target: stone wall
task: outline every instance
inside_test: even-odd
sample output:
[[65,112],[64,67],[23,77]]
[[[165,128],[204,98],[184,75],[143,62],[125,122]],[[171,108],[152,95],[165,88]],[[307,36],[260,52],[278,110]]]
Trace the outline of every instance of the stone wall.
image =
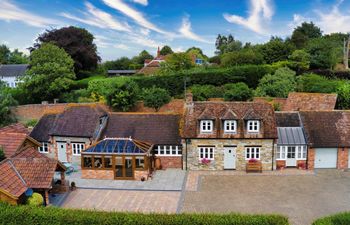
[[114,178],[114,171],[112,170],[91,170],[83,169],[81,170],[82,174],[82,178],[85,179],[104,179],[113,180]]
[[[263,170],[272,170],[273,150],[273,140],[269,139],[192,139],[191,144],[187,144],[187,150],[188,154],[187,159],[187,168],[190,170],[224,170],[224,146],[236,146],[236,170],[245,170],[247,161],[245,159],[245,147],[254,146],[260,146],[260,159],[262,163]],[[214,160],[209,163],[209,165],[202,165],[199,160],[198,146],[211,146],[215,147],[214,154]],[[186,147],[184,143],[183,151],[186,152]],[[184,164],[186,164],[186,159],[184,159]]]
[[158,156],[159,159],[160,157],[161,165],[162,169],[173,168],[182,168],[182,157],[180,156]]

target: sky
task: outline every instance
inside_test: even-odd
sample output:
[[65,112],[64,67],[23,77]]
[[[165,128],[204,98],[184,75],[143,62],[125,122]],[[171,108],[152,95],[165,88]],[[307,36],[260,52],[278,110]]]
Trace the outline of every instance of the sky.
[[27,52],[27,48],[32,46],[38,35],[48,29],[59,28],[72,25],[86,28],[94,35],[99,54],[103,61],[116,59],[122,56],[132,57],[144,49],[155,55],[158,46],[170,45],[174,51],[183,51],[192,46],[200,47],[209,56],[213,56],[215,49],[215,40],[218,34],[226,35],[231,34],[237,39],[243,42],[262,43],[274,36],[286,37],[290,35],[294,28],[304,21],[313,21],[325,34],[337,32],[350,32],[350,0],[190,0],[52,0],[0,0],[0,44],[5,44],[11,48]]

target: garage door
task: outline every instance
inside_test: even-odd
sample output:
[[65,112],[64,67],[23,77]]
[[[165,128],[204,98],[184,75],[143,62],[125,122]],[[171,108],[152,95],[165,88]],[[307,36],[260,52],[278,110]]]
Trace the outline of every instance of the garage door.
[[316,148],[315,151],[315,163],[314,167],[317,168],[336,168],[337,162],[337,148]]

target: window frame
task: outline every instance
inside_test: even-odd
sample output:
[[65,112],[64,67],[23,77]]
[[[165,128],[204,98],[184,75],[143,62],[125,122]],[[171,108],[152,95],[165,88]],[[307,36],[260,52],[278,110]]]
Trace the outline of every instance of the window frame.
[[80,156],[82,151],[85,150],[85,143],[73,142],[75,143],[71,143],[72,155],[76,156]]
[[[260,155],[261,157],[261,147],[259,146],[248,146],[250,147],[245,147],[245,160],[256,159],[256,160],[260,160],[261,159]],[[249,157],[246,156],[249,154],[249,156]],[[259,155],[258,156],[258,157],[255,156]],[[248,150],[249,152],[248,154]]]
[[[213,120],[200,120],[200,133],[212,133],[214,128],[214,125]],[[203,129],[204,126],[207,129]],[[210,129],[207,128],[210,127]]]
[[[41,153],[48,154],[49,152],[49,143],[47,142],[42,142],[42,144],[41,142],[42,146],[38,147],[38,151]],[[44,150],[45,148],[46,150],[47,151]]]
[[[235,120],[224,120],[224,133],[237,133],[237,121]],[[232,124],[234,127],[233,131],[232,129],[227,130],[228,125],[231,129],[232,128]]]
[[[159,145],[154,149],[155,155],[160,156],[182,156],[182,150],[181,146],[175,145],[177,146],[171,145]],[[167,154],[168,149],[169,147],[170,154]],[[172,153],[175,151],[175,154]]]
[[[204,159],[207,159],[213,161],[215,160],[215,147],[213,146],[198,146],[198,157],[200,161]],[[209,156],[207,157],[201,157],[202,155],[205,156]],[[201,152],[204,151],[203,153]],[[205,152],[206,151],[208,152]],[[211,156],[213,157],[210,157]]]
[[[260,131],[260,121],[258,120],[248,120],[247,123],[247,129],[248,133],[259,133]],[[252,127],[253,128],[256,126],[257,128],[258,129],[250,129],[251,125]],[[254,124],[255,123],[257,124]]]
[[[306,160],[307,158],[307,147],[303,145],[280,145],[282,146],[278,146],[276,153],[276,160],[286,160],[287,158],[288,147],[295,147],[295,159],[298,160]],[[285,155],[284,156],[284,157],[281,156]]]

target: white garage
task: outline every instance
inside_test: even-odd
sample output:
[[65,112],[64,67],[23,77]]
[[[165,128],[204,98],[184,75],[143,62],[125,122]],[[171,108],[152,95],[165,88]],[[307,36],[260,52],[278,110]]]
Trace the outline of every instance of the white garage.
[[337,166],[337,148],[316,148],[315,151],[315,157],[314,168],[336,168]]

